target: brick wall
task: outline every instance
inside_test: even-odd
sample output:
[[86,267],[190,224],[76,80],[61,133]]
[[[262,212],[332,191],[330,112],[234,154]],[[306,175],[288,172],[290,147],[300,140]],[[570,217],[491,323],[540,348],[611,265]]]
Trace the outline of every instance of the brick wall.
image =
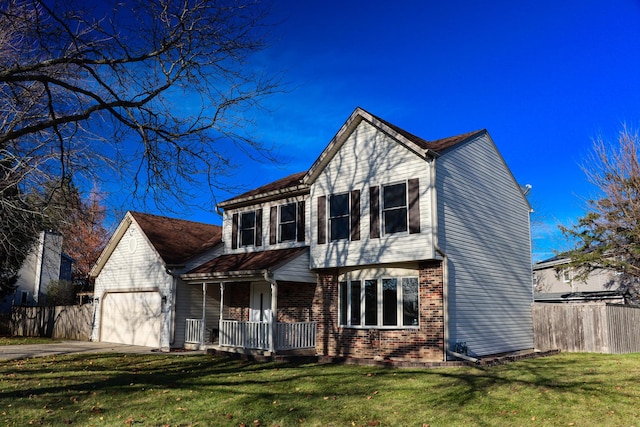
[[325,271],[319,275],[319,284],[315,291],[313,309],[314,320],[318,321],[318,340],[316,349],[319,354],[334,357],[351,357],[371,359],[386,359],[420,361],[444,361],[444,320],[442,267],[440,261],[428,261],[419,264],[419,329],[365,329],[345,328],[338,326],[338,286],[337,273],[333,271]]
[[224,309],[223,318],[227,320],[245,321],[249,321],[249,310],[250,294],[251,288],[249,283],[234,283],[225,285],[224,294]]
[[312,321],[312,307],[316,286],[315,284],[298,283],[288,282],[278,282],[278,303],[277,322],[305,322]]

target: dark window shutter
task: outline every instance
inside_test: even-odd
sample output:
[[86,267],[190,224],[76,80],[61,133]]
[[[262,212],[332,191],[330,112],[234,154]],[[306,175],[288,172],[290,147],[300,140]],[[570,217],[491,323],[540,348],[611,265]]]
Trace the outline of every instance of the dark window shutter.
[[299,201],[297,207],[297,242],[304,242],[306,237],[305,236],[305,201]]
[[238,245],[238,224],[239,216],[236,212],[232,217],[232,236],[231,241],[232,249],[237,249]]
[[258,209],[257,211],[256,209],[255,222],[256,220],[255,229],[255,246],[262,246],[262,209]]
[[408,180],[409,214],[409,233],[412,234],[416,233],[420,233],[420,218],[419,195],[419,178]]
[[379,186],[375,186],[369,188],[370,204],[370,238],[380,238],[380,219],[379,202],[380,204],[379,195]]
[[277,206],[272,206],[270,209],[270,215],[269,238],[269,244],[272,245],[276,244],[277,242],[278,208]]
[[351,193],[350,220],[351,231],[350,238],[353,242],[354,241],[360,240],[360,190],[352,190]]
[[318,233],[317,242],[319,244],[326,244],[326,196],[321,196],[317,198],[317,233]]

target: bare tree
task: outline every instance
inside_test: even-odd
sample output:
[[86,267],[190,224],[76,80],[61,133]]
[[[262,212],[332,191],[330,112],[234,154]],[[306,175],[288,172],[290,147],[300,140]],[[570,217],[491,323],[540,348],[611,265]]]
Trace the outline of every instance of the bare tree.
[[[20,222],[25,211],[38,215],[47,215],[47,202],[36,206],[19,205],[14,199],[24,202],[24,195],[40,192],[45,182],[94,182],[104,175],[130,183],[134,197],[168,205],[186,200],[185,189],[196,183],[212,191],[220,184],[219,177],[229,170],[232,155],[239,151],[249,156],[269,156],[269,151],[251,137],[251,112],[266,96],[281,88],[277,75],[264,75],[249,59],[264,47],[266,8],[255,0],[139,0],[92,2],[80,0],[7,0],[0,5],[0,203],[3,223]],[[8,236],[3,234],[0,239],[8,243]]]
[[589,201],[589,209],[586,215],[578,220],[577,226],[569,227],[560,227],[563,233],[576,242],[575,248],[565,253],[571,258],[570,266],[577,270],[579,279],[584,279],[592,271],[603,268],[617,272],[609,286],[615,286],[626,292],[632,300],[638,301],[640,296],[640,166],[638,154],[640,147],[640,139],[637,131],[633,131],[625,126],[621,131],[616,144],[610,144],[601,138],[595,139],[593,154],[589,161],[583,168],[588,180],[597,187],[601,194],[601,198]]

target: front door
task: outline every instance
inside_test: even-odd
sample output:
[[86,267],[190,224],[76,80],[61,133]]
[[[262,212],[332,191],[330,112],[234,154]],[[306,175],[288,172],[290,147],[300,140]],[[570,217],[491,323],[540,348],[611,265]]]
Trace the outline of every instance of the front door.
[[251,291],[250,318],[250,322],[260,322],[267,323],[271,321],[271,293],[270,284],[266,283],[253,283]]

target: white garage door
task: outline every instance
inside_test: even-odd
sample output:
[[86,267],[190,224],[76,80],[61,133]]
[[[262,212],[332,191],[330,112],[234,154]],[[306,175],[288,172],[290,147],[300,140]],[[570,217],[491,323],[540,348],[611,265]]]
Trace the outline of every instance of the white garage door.
[[160,341],[161,311],[161,297],[159,292],[124,292],[120,293],[106,293],[103,298],[101,324],[101,332],[100,341],[154,347],[159,347]]

